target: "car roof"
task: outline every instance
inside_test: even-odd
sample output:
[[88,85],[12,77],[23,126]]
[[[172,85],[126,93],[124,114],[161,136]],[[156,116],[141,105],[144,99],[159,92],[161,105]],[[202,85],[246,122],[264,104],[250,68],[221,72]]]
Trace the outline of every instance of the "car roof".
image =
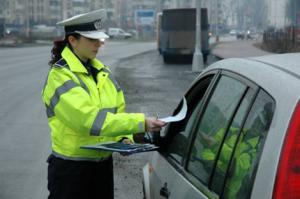
[[300,53],[290,53],[286,54],[281,54],[271,55],[259,57],[251,58],[256,61],[271,65],[274,67],[291,74],[300,78],[300,64],[299,66],[300,60]]
[[[300,78],[300,53],[288,53],[286,54],[275,54],[262,56],[258,57],[240,58],[231,58],[223,60],[222,61],[228,62],[226,61],[233,62],[231,61],[238,62],[244,62],[247,60],[253,61],[251,65],[258,65],[253,62],[263,63],[266,67],[267,65],[271,67],[276,68],[286,73],[288,73],[298,78]],[[220,65],[216,65],[214,64],[210,67],[208,68],[220,67]]]
[[274,80],[286,82],[290,82],[291,86],[295,86],[299,88],[300,84],[300,53],[290,53],[286,54],[276,54],[263,56],[259,57],[241,58],[233,58],[225,59],[215,63],[208,67],[205,71],[215,69],[220,69],[229,70],[238,73],[255,82],[259,85],[263,85],[268,86],[264,83],[266,80],[270,81],[270,87],[272,83],[275,84]]

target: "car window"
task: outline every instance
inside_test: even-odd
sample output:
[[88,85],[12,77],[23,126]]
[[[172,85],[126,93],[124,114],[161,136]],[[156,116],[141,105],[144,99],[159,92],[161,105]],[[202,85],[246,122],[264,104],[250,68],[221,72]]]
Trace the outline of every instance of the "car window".
[[201,120],[197,128],[196,135],[191,151],[190,156],[187,167],[188,172],[200,180],[204,184],[208,186],[209,178],[213,170],[215,159],[216,161],[217,154],[222,143],[224,135],[226,128],[229,124],[231,119],[234,112],[245,92],[247,88],[247,86],[237,80],[231,78],[227,76],[222,76],[219,81],[210,99],[204,112]]
[[247,93],[243,99],[240,106],[239,107],[230,126],[226,131],[226,133],[224,141],[221,147],[220,153],[218,154],[218,158],[217,163],[215,166],[215,172],[213,172],[212,180],[210,184],[211,184],[211,188],[216,194],[221,195],[225,181],[226,173],[227,173],[234,149],[235,146],[238,139],[238,137],[242,128],[244,119],[254,96],[255,92],[253,89],[249,88]]
[[[199,82],[186,96],[188,109],[187,115],[183,121],[171,123],[168,127],[167,132],[169,143],[168,147],[166,151],[167,155],[173,159],[180,163],[187,148],[188,144],[189,137],[191,133],[194,122],[196,118],[197,114],[200,110],[202,102],[203,97],[209,85],[213,78],[213,75],[209,75]],[[178,106],[181,108],[181,105]],[[175,112],[177,111],[179,110],[175,110]]]
[[245,199],[250,197],[251,190],[259,160],[260,155],[261,155],[265,139],[271,123],[275,107],[275,102],[267,93],[262,90],[261,89],[254,103],[248,116],[242,132],[239,138],[237,146],[234,152],[234,156],[228,173],[228,177],[226,181],[224,193],[224,198],[229,199]]

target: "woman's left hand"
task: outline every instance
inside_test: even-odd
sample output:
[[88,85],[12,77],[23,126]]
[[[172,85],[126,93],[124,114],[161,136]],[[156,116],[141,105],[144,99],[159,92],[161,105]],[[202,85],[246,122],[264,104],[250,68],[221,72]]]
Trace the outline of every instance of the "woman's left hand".
[[[129,139],[126,138],[122,140],[122,143],[125,144],[133,144],[133,142]],[[125,153],[119,153],[123,156],[128,156],[131,154]]]
[[122,143],[127,144],[133,144],[133,142],[129,139],[125,138],[127,139],[123,139],[122,142]]

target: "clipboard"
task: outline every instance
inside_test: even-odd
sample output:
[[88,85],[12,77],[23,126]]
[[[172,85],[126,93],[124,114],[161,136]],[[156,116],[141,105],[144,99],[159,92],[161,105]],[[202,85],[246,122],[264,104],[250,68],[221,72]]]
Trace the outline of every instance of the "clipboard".
[[137,153],[154,151],[158,149],[159,147],[155,145],[151,144],[141,144],[135,143],[131,144],[127,144],[120,142],[104,142],[106,143],[102,143],[87,145],[82,146],[79,148],[86,149],[96,150],[105,151],[116,152],[128,154],[132,154]]

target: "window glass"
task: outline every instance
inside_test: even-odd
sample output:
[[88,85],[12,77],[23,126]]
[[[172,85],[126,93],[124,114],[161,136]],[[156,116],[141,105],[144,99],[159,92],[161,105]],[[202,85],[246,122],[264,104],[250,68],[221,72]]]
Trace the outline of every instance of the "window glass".
[[[192,130],[193,125],[197,116],[197,113],[199,113],[201,106],[203,97],[213,77],[213,75],[207,77],[203,80],[194,88],[188,93],[187,98],[187,103],[188,109],[186,117],[183,121],[171,123],[168,130],[167,135],[170,136],[171,134],[170,142],[167,150],[167,154],[171,156],[174,159],[179,162],[181,162],[185,151],[187,146],[188,146],[188,140]],[[181,108],[181,106],[178,107]]]
[[235,151],[232,163],[229,170],[229,174],[225,185],[224,198],[229,199],[242,199],[249,198],[254,178],[260,155],[262,151],[264,142],[270,125],[272,120],[273,115],[275,106],[274,100],[267,94],[261,90],[258,95],[252,107],[242,132],[239,138],[238,144]]
[[222,77],[218,83],[216,88],[208,103],[207,107],[203,115],[200,123],[197,128],[197,132],[196,137],[193,144],[190,157],[188,164],[188,171],[193,175],[199,179],[205,184],[207,184],[210,176],[213,169],[215,160],[223,139],[225,131],[236,108],[238,104],[245,92],[247,87],[245,85],[238,81],[226,76],[222,76]]
[[253,89],[249,89],[240,106],[239,107],[237,112],[227,132],[222,146],[220,152],[212,179],[211,188],[214,192],[220,195],[222,191],[224,184],[226,175],[230,161],[232,157],[232,154],[234,150],[234,146],[235,146],[240,132],[242,127],[244,118],[250,105],[252,98],[254,94],[254,90]]

